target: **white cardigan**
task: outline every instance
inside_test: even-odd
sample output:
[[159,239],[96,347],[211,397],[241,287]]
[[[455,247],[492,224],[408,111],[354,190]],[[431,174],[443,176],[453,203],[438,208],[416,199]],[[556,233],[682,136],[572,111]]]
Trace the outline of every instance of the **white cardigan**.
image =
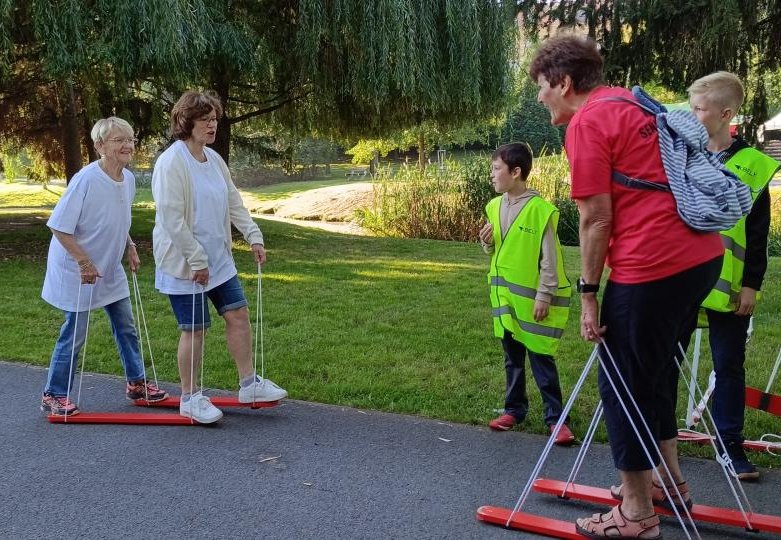
[[[192,178],[182,151],[189,151],[182,141],[177,141],[160,155],[155,164],[152,179],[152,194],[156,206],[155,225],[153,231],[153,252],[156,266],[168,274],[181,279],[190,279],[194,271],[208,268],[208,258],[203,248],[193,236],[193,201]],[[263,244],[263,235],[245,207],[238,191],[233,183],[227,166],[218,153],[208,147],[204,149],[208,160],[213,160],[219,165],[228,190],[228,211],[223,232],[227,249],[231,251],[231,222],[238,229],[249,244]]]

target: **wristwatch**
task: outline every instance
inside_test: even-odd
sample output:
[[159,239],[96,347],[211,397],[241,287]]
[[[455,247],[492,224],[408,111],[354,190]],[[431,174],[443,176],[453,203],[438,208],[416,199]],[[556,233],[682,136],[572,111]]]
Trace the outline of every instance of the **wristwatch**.
[[585,282],[582,276],[578,280],[576,286],[577,293],[598,293],[600,286],[599,284],[589,284]]

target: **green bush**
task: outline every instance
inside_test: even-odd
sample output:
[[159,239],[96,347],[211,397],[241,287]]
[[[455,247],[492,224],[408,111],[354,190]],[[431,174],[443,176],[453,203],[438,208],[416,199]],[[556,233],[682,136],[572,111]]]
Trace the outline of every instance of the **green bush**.
[[3,141],[0,145],[0,169],[3,173],[6,182],[11,184],[15,179],[27,176],[27,168],[25,167],[23,157],[19,148],[14,144],[9,141]]
[[771,212],[771,222],[768,246],[768,251],[770,256],[781,256],[781,189],[775,189],[771,188],[771,199],[772,203]]
[[529,145],[535,155],[541,155],[547,152],[558,152],[562,146],[562,131],[558,128],[551,125],[549,111],[538,102],[536,96],[538,90],[531,80],[526,80],[521,89],[518,103],[509,113],[500,131],[500,144],[523,141]]
[[[389,168],[381,169],[375,177],[374,205],[358,216],[363,226],[377,235],[467,241],[475,241],[479,230],[485,221],[485,205],[496,195],[490,181],[490,157],[485,155],[463,159],[459,162],[448,162],[446,168],[428,167],[424,173],[414,167],[401,166],[395,173]],[[563,244],[577,245],[578,217],[576,205],[569,199],[568,166],[563,154],[551,154],[536,159],[528,182],[530,187],[540,192],[542,197],[557,204],[561,212],[559,231]]]
[[554,200],[554,204],[558,207],[560,213],[558,229],[558,234],[560,241],[563,245],[574,246],[579,245],[579,216],[576,203],[571,199],[567,197]]
[[447,167],[441,171],[438,167],[428,167],[423,173],[415,167],[401,166],[394,175],[390,168],[380,169],[375,177],[374,205],[362,214],[362,226],[379,235],[400,237],[468,241],[476,239],[480,221],[475,219],[475,211],[468,206],[465,186],[466,182],[462,167],[454,162],[449,162]]
[[485,206],[496,194],[491,183],[490,176],[491,172],[490,159],[486,156],[473,156],[459,163],[462,169],[464,182],[463,186],[465,203],[475,221],[481,223],[485,221]]

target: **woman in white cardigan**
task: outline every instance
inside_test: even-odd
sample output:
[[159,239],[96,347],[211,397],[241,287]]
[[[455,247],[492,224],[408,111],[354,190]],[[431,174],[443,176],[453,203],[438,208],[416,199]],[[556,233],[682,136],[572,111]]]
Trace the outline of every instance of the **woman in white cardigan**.
[[199,373],[204,334],[211,323],[206,296],[224,319],[228,349],[237,366],[240,382],[239,401],[243,403],[274,401],[287,397],[287,392],[269,380],[260,378],[253,370],[251,332],[247,303],[231,252],[231,223],[239,230],[250,245],[257,263],[263,264],[266,259],[262,233],[251,218],[232,180],[226,164],[216,152],[206,146],[215,140],[218,120],[223,113],[220,101],[214,94],[189,91],[184,93],[174,106],[171,115],[171,131],[176,141],[160,155],[154,167],[152,189],[156,207],[153,247],[156,269],[155,281],[157,290],[168,295],[181,332],[177,354],[182,390],[180,414],[202,423],[216,422],[222,414],[196,385],[195,374]]

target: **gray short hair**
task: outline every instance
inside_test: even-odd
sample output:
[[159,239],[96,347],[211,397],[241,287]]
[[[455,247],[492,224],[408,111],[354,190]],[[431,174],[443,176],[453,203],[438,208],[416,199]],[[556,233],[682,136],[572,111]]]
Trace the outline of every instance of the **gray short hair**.
[[105,142],[108,135],[115,127],[126,133],[131,137],[134,135],[134,131],[131,125],[123,119],[114,116],[98,120],[94,125],[91,131],[91,137],[94,143]]

